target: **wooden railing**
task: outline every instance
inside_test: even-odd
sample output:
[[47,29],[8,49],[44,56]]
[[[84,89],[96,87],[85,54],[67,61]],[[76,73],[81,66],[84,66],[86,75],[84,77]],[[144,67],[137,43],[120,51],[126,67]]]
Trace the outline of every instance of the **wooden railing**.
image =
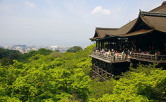
[[132,53],[131,55],[131,59],[135,59],[144,60],[155,61],[156,60],[156,56],[154,55],[146,54],[136,53]]
[[146,54],[136,53],[132,53],[131,55],[131,59],[141,60],[142,61],[155,62],[160,62],[158,63],[162,62],[160,63],[165,62],[166,62],[166,55],[160,55],[154,54],[156,55],[152,54]]
[[161,63],[166,63],[166,55],[148,54],[137,53],[133,53],[130,55],[125,55],[127,54],[122,55],[121,53],[117,53],[113,55],[107,54],[108,53],[103,54],[99,52],[94,52],[89,56],[96,58],[100,60],[102,60],[109,63],[113,63],[124,62],[130,61],[130,59],[134,59],[142,61],[152,62]]
[[166,61],[166,55],[158,55],[157,58],[158,61]]
[[102,59],[106,61],[106,62],[110,62],[114,63],[119,62],[124,62],[129,60],[129,56],[123,55],[121,53],[117,53],[114,55],[106,54],[102,54],[99,52],[94,52],[89,56],[94,57],[100,59]]

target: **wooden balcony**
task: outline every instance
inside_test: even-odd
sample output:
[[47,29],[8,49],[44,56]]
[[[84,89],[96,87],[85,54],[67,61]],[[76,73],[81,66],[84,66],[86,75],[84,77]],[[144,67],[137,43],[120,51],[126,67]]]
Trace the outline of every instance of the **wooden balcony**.
[[114,56],[107,54],[102,54],[99,52],[93,52],[90,56],[90,57],[101,60],[108,63],[116,63],[125,62],[129,62],[129,58],[131,57],[128,56],[124,56],[120,53],[116,53],[118,54]]
[[116,55],[112,56],[108,54],[102,54],[99,52],[93,52],[90,56],[90,57],[101,60],[107,63],[115,63],[126,62],[130,62],[131,59],[135,59],[136,60],[149,62],[156,63],[166,63],[166,55],[159,55],[149,54],[133,53],[130,55],[124,55],[126,54],[122,55],[121,53],[117,53]]

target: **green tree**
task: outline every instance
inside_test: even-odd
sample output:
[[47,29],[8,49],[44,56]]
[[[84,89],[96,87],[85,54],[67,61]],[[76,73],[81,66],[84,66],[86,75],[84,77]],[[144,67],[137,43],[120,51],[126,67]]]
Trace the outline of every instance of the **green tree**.
[[52,53],[53,51],[48,49],[42,48],[38,50],[37,53],[38,54],[44,55],[48,55]]
[[100,98],[96,100],[92,100],[94,101],[97,101],[102,102],[100,101],[119,102],[150,102],[148,101],[157,102],[164,102],[165,100],[166,94],[166,70],[162,70],[161,68],[155,68],[155,65],[140,65],[137,69],[131,68],[131,71],[126,72],[119,80],[113,80],[114,86],[112,94],[106,93],[108,94],[105,94]]
[[126,72],[121,76],[120,76],[118,80],[112,79],[104,82],[100,82],[92,81],[90,77],[91,67],[91,59],[89,55],[94,47],[94,44],[82,50],[78,51],[74,53],[67,52],[63,53],[57,52],[50,53],[45,53],[46,50],[34,51],[28,56],[26,62],[20,62],[16,60],[13,60],[13,64],[9,65],[0,65],[0,101],[5,102],[19,102],[24,101],[31,102],[29,101],[36,102],[52,102],[56,101],[63,102],[67,101],[68,102],[88,102],[86,101],[95,102],[150,102],[148,101],[155,102],[160,102],[165,101],[166,93],[166,70],[162,70],[161,68],[155,68],[155,65],[140,65],[137,69],[131,68],[130,71]]
[[30,58],[33,56],[34,56],[38,54],[43,55],[48,55],[52,53],[54,51],[49,50],[49,49],[42,48],[36,51],[33,50],[28,53],[23,54],[22,57],[20,61],[25,62]]
[[13,63],[13,60],[19,60],[20,59],[22,55],[19,51],[13,50],[11,50],[0,48],[0,64],[3,65],[9,65]]
[[12,65],[6,66],[0,66],[0,101],[10,102],[11,101],[24,101],[22,102],[28,101],[37,102],[58,101],[63,102],[65,101],[84,102],[88,101],[88,97],[89,91],[88,86],[91,81],[90,77],[89,76],[89,70],[88,72],[84,69],[89,69],[91,68],[90,63],[90,59],[88,56],[91,48],[88,48],[75,53],[70,53],[68,52],[64,53],[54,52],[48,55],[40,54],[42,53],[37,53],[37,51],[33,52],[33,56],[29,57],[27,62],[20,62],[16,60],[14,60]]
[[74,46],[70,48],[66,51],[69,52],[76,52],[83,49],[79,46]]

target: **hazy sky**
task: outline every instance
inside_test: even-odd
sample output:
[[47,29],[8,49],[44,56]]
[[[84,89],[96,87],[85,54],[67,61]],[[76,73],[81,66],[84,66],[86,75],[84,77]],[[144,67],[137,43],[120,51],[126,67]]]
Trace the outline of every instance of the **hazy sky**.
[[81,43],[90,43],[89,38],[94,36],[95,27],[106,27],[115,28],[120,27],[137,17],[140,9],[144,11],[148,11],[160,5],[164,0],[0,0],[0,44],[32,44],[37,45],[35,44],[42,45],[66,45],[72,42],[76,45],[78,45]]

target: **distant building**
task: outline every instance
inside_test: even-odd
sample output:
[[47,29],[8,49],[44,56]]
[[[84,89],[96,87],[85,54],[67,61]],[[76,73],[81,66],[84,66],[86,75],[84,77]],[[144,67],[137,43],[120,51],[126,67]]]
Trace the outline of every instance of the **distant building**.
[[51,46],[51,50],[55,51],[56,49],[57,51],[58,46]]

